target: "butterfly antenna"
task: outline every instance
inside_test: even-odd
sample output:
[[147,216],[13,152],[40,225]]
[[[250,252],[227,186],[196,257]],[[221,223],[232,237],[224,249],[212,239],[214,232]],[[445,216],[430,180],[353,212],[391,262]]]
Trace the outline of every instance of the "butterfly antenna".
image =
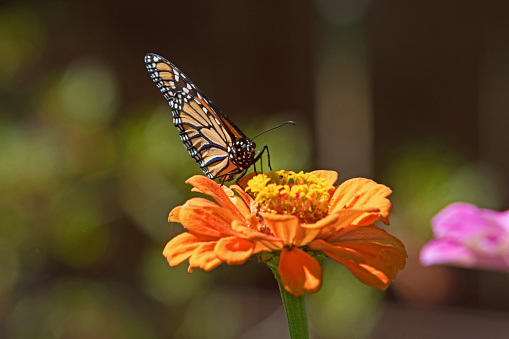
[[283,126],[288,124],[295,125],[295,122],[291,121],[287,121],[283,123],[274,127],[268,129],[258,134],[252,138],[250,139],[253,140],[257,137],[265,133],[275,129]]

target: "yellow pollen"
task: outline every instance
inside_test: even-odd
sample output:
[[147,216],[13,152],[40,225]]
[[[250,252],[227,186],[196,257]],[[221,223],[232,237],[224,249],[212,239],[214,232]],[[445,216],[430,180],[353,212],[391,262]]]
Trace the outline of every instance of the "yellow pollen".
[[318,178],[310,173],[287,171],[281,170],[279,171],[271,171],[267,174],[261,174],[254,177],[248,182],[247,191],[250,191],[254,196],[254,212],[258,213],[262,212],[278,214],[297,215],[302,223],[312,223],[317,221],[326,216],[328,211],[328,203],[330,199],[330,194],[335,187],[327,184],[325,179]]

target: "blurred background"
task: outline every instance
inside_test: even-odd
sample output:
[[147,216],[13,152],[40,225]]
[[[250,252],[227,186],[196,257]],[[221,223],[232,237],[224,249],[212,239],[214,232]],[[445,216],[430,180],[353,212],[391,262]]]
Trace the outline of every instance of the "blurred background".
[[344,267],[330,260],[324,263],[324,283],[321,292],[307,297],[312,338],[507,338],[509,334],[509,278],[506,274],[445,267],[422,268],[418,262],[418,250],[431,236],[429,222],[432,216],[452,201],[465,201],[496,210],[509,210],[508,174],[509,170],[509,3],[503,0],[397,1],[342,0],[233,2],[229,1],[74,1],[13,1],[0,4],[0,318],[0,338],[285,338],[289,336],[276,282],[267,267],[253,260],[242,266],[221,266],[211,272],[186,273],[186,264],[170,269],[161,253],[168,239],[183,231],[181,225],[167,222],[168,211],[193,196],[184,179],[201,172],[179,141],[169,107],[148,76],[142,59],[147,52],[159,53],[180,67],[249,137],[286,120],[297,122],[257,138],[257,145],[269,144],[273,169],[301,170],[330,169],[340,172],[340,180],[358,176],[369,177],[394,189],[390,231],[402,239],[409,253],[408,266],[385,293],[360,284]]

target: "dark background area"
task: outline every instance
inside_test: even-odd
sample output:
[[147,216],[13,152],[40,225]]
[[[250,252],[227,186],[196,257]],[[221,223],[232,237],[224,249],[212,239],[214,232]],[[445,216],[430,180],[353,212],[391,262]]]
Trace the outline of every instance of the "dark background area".
[[299,2],[284,1],[231,2],[227,1],[65,2],[10,1],[0,4],[0,218],[0,338],[280,338],[289,337],[276,283],[267,267],[253,260],[242,266],[222,266],[210,272],[187,273],[185,266],[170,269],[161,253],[166,241],[183,230],[180,225],[166,223],[168,212],[194,195],[183,181],[201,171],[186,152],[171,121],[171,111],[148,76],[142,58],[147,52],[159,53],[174,63],[249,136],[289,119],[298,122],[294,128],[286,126],[257,139],[257,145],[269,144],[273,168],[292,170],[331,169],[340,172],[340,180],[358,176],[369,177],[394,189],[390,231],[404,241],[409,254],[408,265],[386,293],[362,285],[341,265],[325,261],[323,290],[308,298],[312,338],[394,338],[507,337],[509,301],[507,274],[445,267],[422,268],[417,260],[420,247],[432,237],[428,221],[441,209],[453,201],[469,201],[483,208],[508,209],[509,127],[509,5],[504,1],[415,1],[320,0]]

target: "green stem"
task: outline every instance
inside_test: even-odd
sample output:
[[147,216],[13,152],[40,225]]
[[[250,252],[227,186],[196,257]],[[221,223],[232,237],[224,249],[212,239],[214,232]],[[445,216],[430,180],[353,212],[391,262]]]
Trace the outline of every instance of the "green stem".
[[306,302],[306,294],[299,297],[293,295],[286,290],[282,284],[278,273],[277,266],[269,265],[278,283],[287,318],[291,339],[310,339],[307,317]]

